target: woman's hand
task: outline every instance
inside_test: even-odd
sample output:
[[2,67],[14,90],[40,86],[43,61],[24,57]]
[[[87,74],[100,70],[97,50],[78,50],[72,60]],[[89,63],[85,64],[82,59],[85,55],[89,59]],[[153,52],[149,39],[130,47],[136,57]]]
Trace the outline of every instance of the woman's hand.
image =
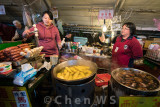
[[25,38],[21,41],[26,42],[27,38]]
[[12,38],[11,41],[14,41],[14,38]]
[[105,36],[103,32],[101,37],[100,35],[99,38],[101,42],[105,42]]
[[30,30],[25,30],[23,33],[24,38],[25,36],[29,36]]
[[61,43],[58,43],[58,45],[59,51],[62,47]]

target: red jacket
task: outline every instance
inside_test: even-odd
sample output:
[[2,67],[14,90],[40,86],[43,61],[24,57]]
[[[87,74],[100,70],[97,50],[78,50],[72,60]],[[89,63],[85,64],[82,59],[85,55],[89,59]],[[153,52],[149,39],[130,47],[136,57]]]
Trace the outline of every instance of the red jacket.
[[116,42],[113,47],[112,54],[112,64],[118,67],[133,67],[133,59],[135,59],[139,58],[143,56],[143,53],[142,48],[140,44],[136,38],[132,36],[128,37],[126,40],[122,40],[122,36],[118,36],[120,37],[117,37]]
[[[41,23],[36,24],[36,28],[38,29],[39,46],[43,46],[44,47],[41,53],[44,54],[42,53],[46,54],[46,57],[50,57],[49,56],[54,54],[58,55],[58,50],[57,45],[60,41],[61,43],[60,35],[58,30],[57,27],[56,27],[53,25],[52,24],[49,28],[45,28],[47,27],[42,23],[44,22],[39,22]],[[34,30],[34,27],[33,27],[28,30],[32,31]]]

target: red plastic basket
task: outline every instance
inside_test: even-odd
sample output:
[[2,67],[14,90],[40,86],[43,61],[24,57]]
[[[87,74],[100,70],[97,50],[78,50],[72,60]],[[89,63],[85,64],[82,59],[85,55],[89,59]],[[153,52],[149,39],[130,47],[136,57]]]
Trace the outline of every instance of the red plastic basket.
[[103,73],[105,74],[97,74],[95,80],[96,87],[97,86],[99,86],[108,85],[108,81],[110,81],[111,75],[107,73]]

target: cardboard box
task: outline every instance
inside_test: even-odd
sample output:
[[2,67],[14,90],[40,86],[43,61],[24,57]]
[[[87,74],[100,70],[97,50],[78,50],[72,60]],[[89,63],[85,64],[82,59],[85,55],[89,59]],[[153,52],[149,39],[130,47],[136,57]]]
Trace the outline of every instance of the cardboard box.
[[154,38],[153,40],[157,42],[160,42],[160,38]]
[[151,43],[160,45],[160,41],[154,41]]
[[153,41],[151,40],[146,40],[145,39],[144,48],[148,48],[151,43],[153,43]]

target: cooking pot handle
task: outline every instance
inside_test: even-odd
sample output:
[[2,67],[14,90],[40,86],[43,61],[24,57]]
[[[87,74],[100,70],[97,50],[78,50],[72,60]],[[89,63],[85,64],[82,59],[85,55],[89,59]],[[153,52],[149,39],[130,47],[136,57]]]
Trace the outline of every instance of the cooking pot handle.
[[68,87],[68,94],[71,99],[72,97],[72,88],[70,87]]

